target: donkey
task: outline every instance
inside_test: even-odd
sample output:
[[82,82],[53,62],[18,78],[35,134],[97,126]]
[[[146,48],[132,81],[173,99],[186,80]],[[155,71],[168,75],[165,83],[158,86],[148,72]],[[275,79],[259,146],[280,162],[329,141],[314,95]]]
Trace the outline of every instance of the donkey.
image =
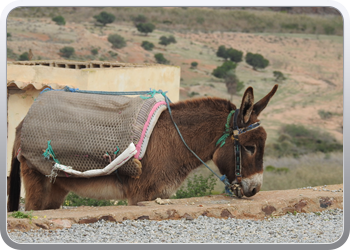
[[[276,91],[279,85],[275,85],[271,91],[263,98],[254,105],[254,96],[252,87],[247,88],[242,98],[241,105],[239,109],[228,100],[217,98],[204,98],[189,100],[171,104],[171,113],[167,110],[162,112],[150,138],[147,150],[142,160],[142,175],[137,179],[126,176],[109,175],[89,178],[77,178],[57,177],[53,184],[48,178],[33,168],[29,168],[25,158],[17,159],[16,154],[20,146],[21,137],[22,121],[16,129],[16,135],[13,149],[9,184],[8,211],[18,211],[22,176],[26,194],[25,199],[25,210],[34,210],[57,209],[62,205],[67,194],[71,191],[81,196],[97,199],[127,199],[129,205],[136,205],[139,201],[153,200],[159,197],[165,199],[169,198],[191,172],[202,164],[185,146],[174,126],[172,119],[175,121],[186,143],[204,162],[212,160],[218,168],[221,174],[226,175],[229,183],[237,185],[237,178],[241,189],[241,194],[236,190],[232,189],[235,194],[239,196],[244,195],[249,198],[259,192],[262,184],[264,146],[267,134],[263,127],[259,126],[245,133],[233,135],[233,129],[226,127],[226,136],[218,146],[218,141],[222,138],[226,123],[231,126],[234,122],[238,128],[243,130],[259,121],[258,116],[265,108]],[[239,141],[241,149],[240,153],[241,175],[239,179],[235,167],[237,165],[236,150],[234,150],[235,140]],[[234,110],[236,114],[234,118],[229,116]]]

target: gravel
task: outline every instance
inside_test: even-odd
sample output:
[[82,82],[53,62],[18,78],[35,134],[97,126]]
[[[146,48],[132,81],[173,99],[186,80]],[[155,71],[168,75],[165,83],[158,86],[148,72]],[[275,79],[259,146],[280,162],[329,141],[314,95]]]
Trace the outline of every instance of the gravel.
[[343,230],[343,210],[339,209],[327,210],[322,212],[289,214],[278,217],[267,217],[263,220],[256,221],[254,220],[227,218],[229,219],[223,219],[201,216],[195,219],[167,220],[162,221],[142,220],[126,220],[122,222],[110,222],[101,220],[95,223],[87,224],[73,224],[71,228],[59,230],[44,230],[42,229],[23,232],[16,230],[9,232],[9,236],[14,242],[21,243],[332,243],[338,240],[342,236]]

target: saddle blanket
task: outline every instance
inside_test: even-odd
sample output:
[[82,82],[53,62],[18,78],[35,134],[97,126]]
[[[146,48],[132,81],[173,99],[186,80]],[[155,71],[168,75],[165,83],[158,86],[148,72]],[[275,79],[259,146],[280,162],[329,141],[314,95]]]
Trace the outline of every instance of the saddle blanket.
[[159,117],[166,108],[165,97],[161,94],[132,97],[113,95],[104,95],[85,93],[78,93],[62,91],[48,91],[41,93],[29,110],[24,120],[21,135],[21,156],[25,157],[29,167],[35,168],[41,173],[50,177],[91,177],[111,174],[118,169],[119,173],[137,177],[141,174],[140,169],[135,172],[133,168],[141,167],[140,161],[145,154],[150,136]]

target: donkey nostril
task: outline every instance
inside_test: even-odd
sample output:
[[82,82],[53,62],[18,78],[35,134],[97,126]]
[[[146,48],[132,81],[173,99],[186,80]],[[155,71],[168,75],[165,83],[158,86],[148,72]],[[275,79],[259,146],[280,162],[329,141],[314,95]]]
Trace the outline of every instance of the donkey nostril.
[[254,195],[256,194],[256,188],[253,188],[251,192],[253,196]]

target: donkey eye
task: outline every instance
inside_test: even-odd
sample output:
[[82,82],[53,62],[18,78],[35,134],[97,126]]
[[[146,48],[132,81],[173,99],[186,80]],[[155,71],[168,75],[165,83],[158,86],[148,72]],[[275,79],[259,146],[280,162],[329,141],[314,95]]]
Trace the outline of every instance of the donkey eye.
[[254,154],[255,152],[256,146],[255,145],[253,146],[243,146],[245,150],[249,152],[250,154]]

